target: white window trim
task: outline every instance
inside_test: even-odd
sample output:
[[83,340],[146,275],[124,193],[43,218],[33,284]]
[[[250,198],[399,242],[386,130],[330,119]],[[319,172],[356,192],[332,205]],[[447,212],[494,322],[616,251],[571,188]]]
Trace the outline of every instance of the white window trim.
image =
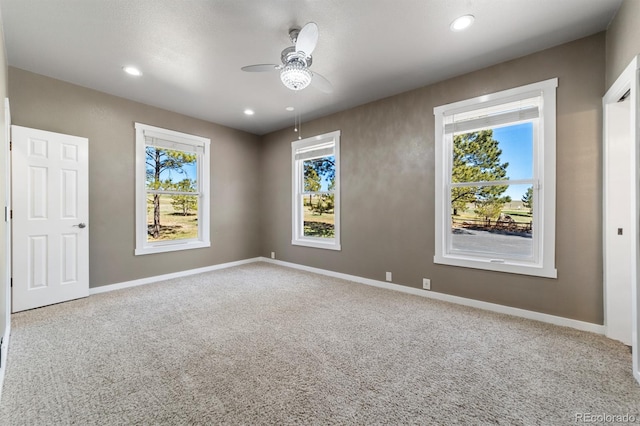
[[[141,255],[210,247],[210,228],[209,199],[210,187],[209,183],[210,169],[210,139],[135,122],[136,136],[136,242],[135,255]],[[155,242],[148,242],[147,237],[147,216],[146,163],[146,147],[145,134],[180,144],[185,144],[203,148],[204,153],[198,153],[197,179],[202,190],[198,202],[198,239]]]
[[[341,250],[340,227],[340,141],[341,131],[337,130],[332,132],[292,142],[292,245],[304,246],[309,247],[333,250]],[[296,159],[296,152],[301,149],[329,143],[334,143],[335,171],[334,208],[334,223],[335,235],[333,239],[304,236],[302,232],[304,219],[300,211],[301,202],[300,195],[302,192],[302,179],[298,178],[302,175],[302,161]]]
[[[435,122],[435,249],[434,263],[479,269],[552,278],[557,278],[557,271],[555,267],[555,210],[556,188],[556,90],[559,80],[555,78],[544,81],[449,104],[434,108]],[[488,257],[447,253],[447,236],[445,231],[450,226],[449,221],[450,193],[448,189],[448,181],[451,170],[451,156],[445,144],[445,116],[505,103],[515,99],[528,97],[538,94],[543,95],[538,126],[542,142],[537,144],[537,151],[534,157],[534,175],[537,179],[541,195],[534,204],[534,215],[537,219],[536,227],[542,230],[541,235],[537,235],[538,246],[534,246],[534,262],[520,261],[513,259],[492,259]]]

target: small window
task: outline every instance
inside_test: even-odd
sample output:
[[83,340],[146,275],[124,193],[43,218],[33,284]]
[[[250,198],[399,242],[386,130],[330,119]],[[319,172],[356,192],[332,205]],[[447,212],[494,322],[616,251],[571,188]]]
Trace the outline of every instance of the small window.
[[136,123],[136,255],[206,247],[210,247],[209,226],[209,157],[210,139]]
[[557,79],[545,81],[435,108],[436,136],[436,263],[555,278],[555,94]]
[[340,236],[339,155],[340,131],[335,131],[330,133],[293,142],[292,147],[293,228],[292,244],[327,249],[340,250]]

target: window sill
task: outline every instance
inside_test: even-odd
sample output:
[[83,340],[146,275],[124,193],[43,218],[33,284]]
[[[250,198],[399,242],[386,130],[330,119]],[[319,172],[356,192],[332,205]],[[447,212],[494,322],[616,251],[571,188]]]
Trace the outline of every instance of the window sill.
[[135,255],[144,255],[149,254],[169,252],[185,250],[202,248],[206,248],[211,246],[210,242],[196,241],[187,241],[183,242],[177,242],[163,243],[135,249]]
[[340,251],[342,246],[334,241],[329,242],[313,239],[299,239],[297,240],[292,240],[292,245],[304,246],[308,247],[324,249]]
[[489,259],[464,257],[444,256],[435,255],[434,258],[434,263],[439,264],[492,271],[516,274],[542,277],[549,278],[557,278],[557,270],[554,268],[546,268],[536,265],[523,263],[519,263],[513,260],[506,260],[499,262],[492,261]]

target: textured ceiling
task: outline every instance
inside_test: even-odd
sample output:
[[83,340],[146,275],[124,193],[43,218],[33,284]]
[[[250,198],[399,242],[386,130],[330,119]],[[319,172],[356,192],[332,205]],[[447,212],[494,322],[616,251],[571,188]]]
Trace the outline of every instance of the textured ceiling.
[[[292,124],[295,114],[284,109],[293,105],[305,121],[419,87],[605,30],[622,0],[0,0],[9,65],[155,106],[262,135]],[[288,31],[290,27],[303,25],[311,20],[317,23],[320,35],[311,68],[333,82],[334,93],[325,94],[312,87],[296,93],[286,89],[280,82],[278,73],[244,73],[241,66],[264,63],[280,63],[280,51],[290,45]],[[449,30],[449,23],[462,14],[474,14],[476,23],[467,31],[455,33]],[[137,65],[145,75],[135,79],[123,73],[122,66]],[[244,108],[255,109],[255,116],[243,115]]]

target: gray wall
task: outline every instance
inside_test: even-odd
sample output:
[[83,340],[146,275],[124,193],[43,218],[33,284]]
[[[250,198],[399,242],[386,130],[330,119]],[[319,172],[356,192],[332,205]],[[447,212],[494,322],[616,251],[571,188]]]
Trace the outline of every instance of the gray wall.
[[[263,137],[262,187],[264,200],[270,208],[264,210],[262,233],[262,255],[268,256],[272,250],[281,260],[379,280],[385,280],[385,271],[393,271],[394,283],[420,288],[423,277],[431,278],[434,291],[601,324],[603,320],[601,214],[601,98],[604,92],[605,72],[605,33],[599,34],[488,68],[303,124],[304,137],[341,129],[342,252],[291,246],[291,191],[290,142],[296,138],[290,128]],[[560,78],[557,96],[557,211],[556,262],[559,279],[548,279],[438,265],[434,265],[434,124],[433,107],[554,77]]]
[[[89,138],[89,180],[90,202],[89,224],[90,238],[90,288],[99,286],[259,256],[259,192],[260,138],[254,135],[127,100],[18,69],[9,67],[9,90],[13,124]],[[134,171],[135,152],[134,121],[211,138],[211,247],[177,252],[135,256]]]
[[636,55],[640,54],[640,1],[636,0],[624,0],[616,15],[610,24],[606,36],[606,88],[610,87],[625,68]]

